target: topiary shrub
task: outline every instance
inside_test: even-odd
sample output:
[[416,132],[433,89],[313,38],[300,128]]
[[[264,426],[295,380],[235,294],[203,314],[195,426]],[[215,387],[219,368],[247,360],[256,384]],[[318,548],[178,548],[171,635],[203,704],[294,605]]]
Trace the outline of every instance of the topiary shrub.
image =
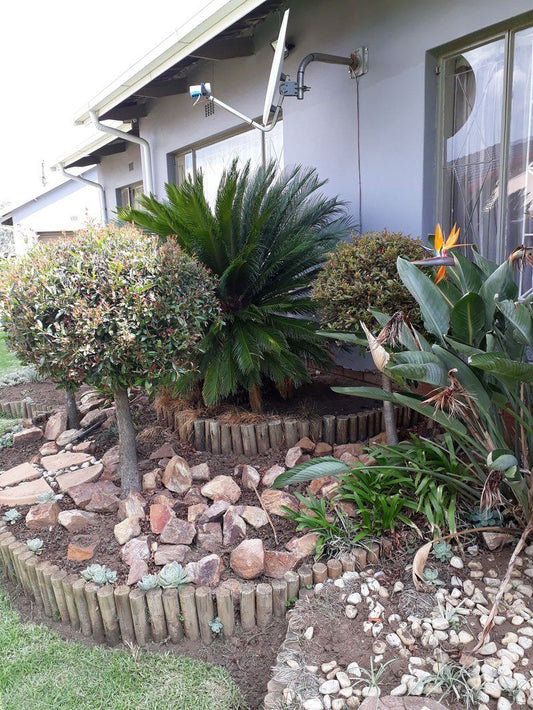
[[123,494],[141,489],[135,447],[135,432],[131,417],[127,389],[135,384],[148,387],[173,371],[179,374],[194,369],[204,333],[218,315],[214,281],[207,270],[186,254],[171,240],[159,247],[155,237],[146,236],[131,226],[110,225],[100,228],[90,228],[77,234],[73,240],[38,246],[27,255],[9,265],[2,281],[3,323],[10,346],[23,360],[36,366],[40,373],[50,377],[65,387],[78,387],[82,382],[108,386],[114,394],[120,445],[120,470]]
[[415,240],[405,235],[384,230],[380,233],[367,232],[360,237],[354,235],[350,241],[339,244],[336,250],[331,253],[327,262],[314,283],[313,296],[319,305],[322,325],[329,330],[341,332],[361,332],[360,321],[368,322],[369,308],[391,315],[398,310],[406,311],[415,326],[421,325],[420,313],[416,302],[397,275],[396,262],[399,256],[411,261],[428,256],[420,240]]

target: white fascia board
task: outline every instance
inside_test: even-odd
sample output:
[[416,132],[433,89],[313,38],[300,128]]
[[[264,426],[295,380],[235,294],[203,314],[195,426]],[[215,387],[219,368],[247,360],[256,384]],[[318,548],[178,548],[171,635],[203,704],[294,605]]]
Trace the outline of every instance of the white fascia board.
[[74,119],[77,126],[90,123],[89,111],[94,111],[99,116],[103,115],[168,69],[225,30],[264,2],[264,0],[214,0],[192,18],[120,76],[87,104]]
[[[115,136],[99,132],[89,140],[80,145],[70,153],[56,160],[51,169],[56,170],[63,166],[67,166],[83,157],[88,155],[116,139]],[[131,129],[131,124],[127,122],[120,124],[115,123],[115,127],[122,131],[126,132]]]

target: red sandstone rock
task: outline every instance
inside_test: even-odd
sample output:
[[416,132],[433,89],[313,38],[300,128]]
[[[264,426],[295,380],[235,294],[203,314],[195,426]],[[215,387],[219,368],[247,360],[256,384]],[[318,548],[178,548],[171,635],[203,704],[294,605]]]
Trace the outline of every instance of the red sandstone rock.
[[150,525],[151,531],[155,534],[160,534],[163,530],[171,518],[175,517],[175,513],[168,505],[162,504],[150,504]]
[[286,467],[290,469],[294,467],[299,464],[309,460],[310,458],[309,454],[304,453],[300,447],[295,446],[288,450],[285,459],[285,463]]
[[144,511],[146,503],[145,499],[140,493],[135,491],[130,493],[127,497],[119,502],[118,515],[119,520],[123,520],[129,517],[140,518],[144,518]]
[[25,522],[28,529],[34,529],[53,528],[57,523],[58,517],[60,510],[58,503],[54,501],[47,501],[31,507],[26,516]]
[[149,570],[147,563],[142,559],[135,559],[130,566],[129,573],[126,582],[126,584],[131,586],[137,584],[144,576],[148,574]]
[[320,536],[316,533],[308,533],[300,537],[293,537],[285,546],[288,551],[295,554],[301,558],[313,554]]
[[164,458],[172,459],[176,454],[171,444],[167,442],[165,443],[150,455],[150,460],[158,460]]
[[92,525],[96,525],[98,521],[98,517],[95,513],[91,513],[79,510],[66,510],[60,512],[58,516],[58,523],[67,529],[67,531],[71,533],[84,533]]
[[141,531],[138,517],[128,517],[123,520],[114,526],[114,534],[115,538],[120,545],[124,545],[132,539],[140,535]]
[[58,437],[61,434],[66,430],[67,424],[67,417],[65,409],[58,411],[50,416],[45,427],[44,436],[48,441],[55,441]]
[[162,477],[162,482],[164,486],[170,490],[179,494],[184,494],[191,488],[192,482],[192,475],[186,460],[179,456],[174,456],[169,460]]
[[188,507],[187,516],[188,522],[193,523],[197,522],[202,515],[207,509],[207,505],[202,503],[198,503],[200,504],[195,504]]
[[191,467],[190,469],[193,481],[198,482],[205,482],[210,480],[210,471],[209,467],[207,463],[202,463]]
[[189,551],[189,547],[185,545],[163,545],[159,545],[154,555],[154,561],[156,565],[163,565],[175,562],[182,563],[185,559],[186,556]]
[[206,551],[213,552],[218,551],[222,546],[222,529],[220,523],[206,523],[202,524],[199,524],[197,530],[197,538],[196,543],[199,548]]
[[38,427],[32,426],[34,427],[27,428],[13,434],[13,447],[17,447],[23,444],[35,441],[37,441],[42,438],[43,434],[42,430]]
[[200,519],[200,522],[203,523],[215,521],[220,520],[224,514],[228,509],[230,507],[230,503],[226,500],[218,500],[210,506],[206,508]]
[[92,496],[98,491],[105,492],[110,495],[117,495],[120,493],[120,489],[111,482],[99,480],[98,482],[94,482],[77,485],[67,489],[67,493],[78,507],[85,508],[91,500]]
[[99,543],[98,538],[86,536],[79,536],[71,541],[68,546],[67,553],[67,559],[71,561],[83,561],[92,559]]
[[142,490],[148,490],[156,488],[160,479],[161,470],[157,468],[151,471],[144,474],[142,478]]
[[303,437],[297,442],[296,442],[295,446],[300,448],[305,453],[312,453],[315,449],[315,443],[308,437]]
[[151,554],[148,545],[148,536],[140,536],[132,539],[123,546],[121,550],[121,557],[126,564],[131,565],[137,560],[147,560]]
[[310,481],[309,486],[309,490],[313,496],[316,496],[321,490],[324,486],[328,485],[333,481],[332,477],[328,476],[324,476]]
[[360,443],[347,443],[349,444],[336,445],[333,450],[333,455],[335,458],[339,458],[345,453],[349,453],[357,457],[364,453],[364,445]]
[[277,579],[281,579],[287,571],[292,571],[300,559],[300,556],[294,553],[281,551],[274,551],[266,550],[264,557],[265,568],[264,572],[266,576]]
[[235,469],[234,473],[241,476],[241,481],[242,487],[249,490],[253,490],[259,485],[260,481],[260,475],[258,471],[253,466],[247,465],[238,465]]
[[231,552],[230,559],[230,566],[237,575],[244,579],[253,579],[259,576],[263,573],[265,565],[265,556],[262,539],[249,539],[242,542]]
[[261,496],[261,502],[270,515],[277,515],[283,517],[287,514],[282,508],[283,505],[295,511],[299,510],[298,500],[292,495],[284,491],[271,489],[266,489]]
[[225,500],[232,504],[235,504],[241,496],[241,490],[237,483],[229,476],[218,475],[201,488],[202,495],[213,500]]
[[104,454],[102,458],[102,462],[104,466],[104,471],[110,473],[116,473],[118,470],[120,462],[120,450],[118,444],[110,449]]
[[267,472],[263,475],[262,482],[263,486],[270,487],[278,476],[285,472],[286,469],[283,467],[278,465],[274,465],[266,471]]
[[192,543],[196,534],[196,528],[192,524],[177,518],[171,518],[167,523],[162,531],[160,539],[161,543],[176,544],[181,544],[188,545]]
[[200,504],[202,503],[207,505],[209,503],[208,499],[201,495],[200,491],[197,487],[193,487],[189,489],[182,499],[185,506]]
[[198,586],[213,586],[219,584],[220,576],[224,569],[223,561],[217,554],[212,554],[203,558],[196,562],[192,562],[186,565],[185,569],[194,584]]
[[117,496],[108,493],[98,488],[94,493],[89,502],[85,507],[86,510],[101,513],[114,513],[118,510],[119,500]]
[[62,448],[69,444],[73,442],[77,439],[79,435],[83,433],[83,430],[73,429],[68,429],[59,435],[56,440],[57,445]]
[[59,449],[55,441],[48,441],[40,447],[39,452],[40,456],[50,456],[58,453]]
[[262,508],[254,506],[237,506],[235,510],[246,522],[254,528],[259,528],[268,524],[268,516]]
[[246,524],[242,517],[238,515],[233,507],[230,507],[223,516],[223,543],[224,547],[232,547],[241,541],[246,537]]
[[73,445],[73,452],[79,452],[84,453],[93,454],[95,450],[95,446],[93,441],[87,440],[88,441],[83,441],[77,444]]
[[333,447],[329,443],[325,442],[318,442],[314,450],[314,456],[319,457],[328,456],[332,455]]

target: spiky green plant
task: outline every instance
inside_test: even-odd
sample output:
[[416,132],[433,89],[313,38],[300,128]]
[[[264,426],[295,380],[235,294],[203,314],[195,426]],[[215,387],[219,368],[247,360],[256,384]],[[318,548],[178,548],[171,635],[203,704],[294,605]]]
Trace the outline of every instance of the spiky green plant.
[[[212,207],[205,197],[202,174],[178,187],[172,183],[166,186],[167,200],[159,201],[153,195],[141,198],[142,209],[121,209],[118,216],[164,238],[175,235],[180,246],[211,270],[219,279],[217,293],[224,316],[224,324],[212,327],[204,341],[204,355],[200,363],[200,377],[204,402],[210,405],[242,390],[247,391],[253,411],[262,411],[261,385],[266,380],[272,381],[282,393],[308,380],[306,361],[323,364],[327,358],[324,343],[317,335],[317,324],[313,318],[314,307],[308,288],[338,239],[348,235],[351,226],[340,201],[320,194],[322,184],[314,170],[297,167],[278,175],[274,163],[252,172],[249,163],[239,169],[236,160],[221,178],[215,203]],[[195,383],[189,375],[176,383],[179,392],[191,391]]]

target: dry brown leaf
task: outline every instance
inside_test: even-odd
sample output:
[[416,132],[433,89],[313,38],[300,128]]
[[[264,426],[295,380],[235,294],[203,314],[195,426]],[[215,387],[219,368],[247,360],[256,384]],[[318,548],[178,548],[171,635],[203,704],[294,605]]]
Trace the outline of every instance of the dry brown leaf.
[[413,582],[416,590],[422,592],[427,591],[428,586],[424,580],[424,569],[433,544],[432,542],[428,542],[417,551],[413,560],[412,575]]

